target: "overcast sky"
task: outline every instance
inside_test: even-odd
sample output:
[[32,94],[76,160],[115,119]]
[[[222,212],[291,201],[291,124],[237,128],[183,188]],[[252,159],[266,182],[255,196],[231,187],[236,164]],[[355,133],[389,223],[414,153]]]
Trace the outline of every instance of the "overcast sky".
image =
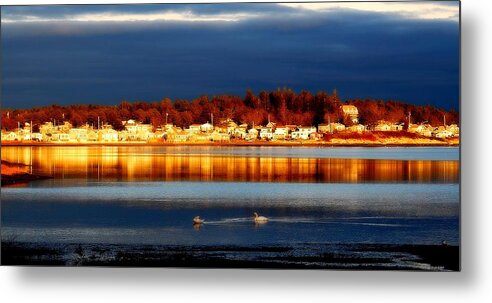
[[395,99],[416,104],[431,104],[448,109],[458,109],[459,93],[459,3],[454,1],[424,1],[416,3],[316,3],[268,4],[120,5],[20,6],[2,7],[1,17],[2,45],[2,107],[23,108],[53,104],[93,103],[102,104],[116,104],[123,100],[159,100],[165,97],[190,99],[202,95],[233,94],[243,96],[248,88],[256,92],[287,86],[295,90],[330,91],[336,87],[341,98],[372,98]]

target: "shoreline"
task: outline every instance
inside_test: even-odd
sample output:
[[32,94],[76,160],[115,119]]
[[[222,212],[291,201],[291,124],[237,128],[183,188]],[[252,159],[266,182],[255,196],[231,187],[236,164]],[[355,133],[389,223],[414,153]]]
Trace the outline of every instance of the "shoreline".
[[28,165],[20,163],[12,163],[1,159],[1,186],[7,186],[19,184],[25,184],[36,180],[51,179],[51,176],[45,176],[32,174],[27,172]]
[[326,148],[335,147],[459,147],[461,143],[452,141],[439,141],[435,140],[429,141],[410,141],[401,143],[392,141],[384,142],[379,142],[356,140],[351,140],[347,142],[339,142],[307,141],[303,142],[295,141],[276,142],[266,141],[244,142],[202,142],[198,143],[188,142],[179,143],[157,142],[96,142],[92,143],[88,142],[79,143],[75,142],[60,143],[44,142],[2,142],[1,146],[45,146],[69,147],[110,146],[139,146],[162,146],[166,147],[179,146],[209,146],[232,147],[328,147]]
[[235,268],[292,269],[385,270],[423,271],[460,271],[459,246],[411,244],[366,244],[362,243],[346,244],[321,244],[299,243],[284,245],[261,245],[239,246],[235,245],[181,246],[173,245],[117,244],[43,243],[21,242],[2,240],[2,265],[40,265],[63,266],[142,267]]

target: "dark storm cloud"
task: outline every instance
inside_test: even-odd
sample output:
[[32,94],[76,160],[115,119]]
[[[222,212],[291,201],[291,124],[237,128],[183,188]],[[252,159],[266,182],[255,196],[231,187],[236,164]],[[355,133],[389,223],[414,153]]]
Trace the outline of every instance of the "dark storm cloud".
[[2,24],[3,78],[2,102],[4,107],[29,107],[54,103],[99,103],[114,104],[122,100],[158,100],[167,96],[173,98],[191,98],[204,94],[212,95],[225,93],[243,95],[247,87],[256,91],[286,86],[296,90],[307,89],[312,91],[337,89],[343,98],[392,98],[418,104],[434,104],[445,108],[458,107],[459,51],[459,25],[456,21],[438,20],[406,19],[387,14],[347,10],[332,12],[305,11],[271,4],[255,5],[242,4],[238,5],[112,6],[61,6],[56,8],[57,12],[42,7],[29,11],[22,7],[1,14],[13,19],[32,14],[47,19],[86,13],[152,13],[156,10],[191,11],[198,16],[236,13],[254,16],[237,22],[182,22],[178,21],[90,22],[15,22]]
[[156,11],[168,10],[179,11],[192,11],[210,14],[224,12],[256,12],[260,11],[267,12],[293,12],[298,10],[295,9],[270,3],[259,3],[255,5],[248,3],[226,3],[222,4],[126,4],[104,5],[64,5],[26,6],[10,6],[5,8],[4,15],[8,17],[16,16],[19,20],[27,15],[49,18],[50,17],[67,17],[80,14],[91,13],[111,12],[118,13],[152,13]]

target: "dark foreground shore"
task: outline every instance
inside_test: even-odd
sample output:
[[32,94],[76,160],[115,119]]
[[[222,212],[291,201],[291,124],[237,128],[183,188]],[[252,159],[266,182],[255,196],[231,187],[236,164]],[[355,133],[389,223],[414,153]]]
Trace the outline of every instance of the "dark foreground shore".
[[87,244],[53,244],[10,242],[2,242],[1,255],[2,265],[44,265],[67,266],[165,267],[228,268],[263,268],[286,269],[339,269],[362,270],[401,270],[424,271],[459,271],[459,246],[428,245],[353,244],[298,244],[291,246],[182,246],[136,245]]

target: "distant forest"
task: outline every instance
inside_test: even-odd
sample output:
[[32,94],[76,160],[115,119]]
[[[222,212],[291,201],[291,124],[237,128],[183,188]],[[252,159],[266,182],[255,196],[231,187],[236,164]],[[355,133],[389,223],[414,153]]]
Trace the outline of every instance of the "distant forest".
[[57,105],[28,109],[2,110],[2,128],[9,130],[16,128],[18,124],[32,121],[35,131],[42,123],[50,121],[60,124],[64,121],[68,121],[75,127],[87,124],[97,126],[99,116],[100,122],[112,125],[117,131],[123,128],[122,121],[132,119],[145,123],[151,124],[156,128],[165,123],[167,114],[167,122],[184,128],[194,123],[204,123],[211,120],[211,114],[213,114],[215,124],[224,119],[229,118],[237,122],[258,125],[265,125],[270,117],[270,121],[280,124],[309,125],[316,125],[330,121],[343,123],[347,125],[351,124],[350,119],[344,118],[340,111],[340,106],[344,104],[351,104],[357,106],[359,113],[359,123],[367,125],[375,125],[378,121],[383,120],[395,123],[408,123],[408,113],[411,112],[411,123],[429,123],[434,126],[444,125],[443,117],[446,116],[446,124],[459,124],[459,114],[455,111],[446,111],[429,105],[423,106],[408,104],[394,100],[357,99],[341,101],[335,91],[331,94],[321,91],[314,94],[308,91],[302,91],[297,93],[290,89],[285,88],[272,91],[262,91],[256,96],[251,90],[247,91],[244,97],[228,95],[215,96],[211,99],[207,96],[202,96],[190,101],[182,99],[172,100],[168,98],[156,102],[137,101],[133,102],[123,101],[118,105],[77,105],[61,106]]

